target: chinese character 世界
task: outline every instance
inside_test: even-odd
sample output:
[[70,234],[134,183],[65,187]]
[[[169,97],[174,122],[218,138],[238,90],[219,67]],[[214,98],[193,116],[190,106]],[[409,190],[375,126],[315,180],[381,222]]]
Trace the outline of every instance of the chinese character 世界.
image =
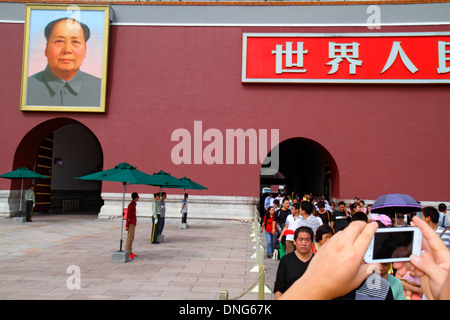
[[447,62],[445,61],[450,61],[450,57],[446,54],[450,54],[450,50],[446,50],[446,46],[450,46],[450,42],[438,41],[438,56],[439,66],[437,69],[438,74],[450,72],[450,67],[447,67]]
[[[276,45],[276,49],[271,52],[276,55],[276,74],[280,74],[284,72],[293,72],[302,73],[306,72],[306,69],[303,69],[303,55],[309,52],[303,49],[303,42],[297,42],[297,50],[293,50],[292,46],[294,42],[286,42],[286,50],[283,50],[283,45]],[[285,64],[286,68],[293,68],[293,69],[283,69],[283,55],[285,55]],[[293,57],[295,54],[297,57],[297,61],[295,64],[293,61]],[[294,68],[293,67],[298,67]]]
[[362,60],[358,60],[359,56],[359,43],[354,42],[352,43],[341,43],[329,42],[329,59],[334,59],[331,61],[325,64],[333,66],[332,67],[328,74],[333,74],[337,72],[340,64],[345,58],[349,64],[349,74],[356,74],[356,66],[362,66]]
[[404,51],[401,46],[401,42],[399,41],[394,41],[391,50],[390,54],[386,63],[381,73],[380,74],[384,73],[384,72],[390,68],[396,59],[399,54],[403,63],[407,68],[413,74],[418,71],[418,68],[413,64]]

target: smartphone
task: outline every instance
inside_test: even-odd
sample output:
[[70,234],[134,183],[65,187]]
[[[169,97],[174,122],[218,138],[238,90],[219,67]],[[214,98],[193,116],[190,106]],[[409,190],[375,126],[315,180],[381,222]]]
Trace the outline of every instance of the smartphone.
[[408,261],[411,254],[420,255],[422,244],[422,234],[420,229],[416,227],[395,227],[391,228],[379,228],[372,239],[364,257],[364,261],[367,263],[384,263]]

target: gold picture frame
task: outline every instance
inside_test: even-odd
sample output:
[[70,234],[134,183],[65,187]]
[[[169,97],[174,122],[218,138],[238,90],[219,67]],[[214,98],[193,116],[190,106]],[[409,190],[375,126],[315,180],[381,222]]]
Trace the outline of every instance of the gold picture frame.
[[54,5],[26,4],[21,94],[20,105],[20,111],[84,112],[97,112],[104,113],[106,109],[107,69],[110,15],[110,7],[106,5]]

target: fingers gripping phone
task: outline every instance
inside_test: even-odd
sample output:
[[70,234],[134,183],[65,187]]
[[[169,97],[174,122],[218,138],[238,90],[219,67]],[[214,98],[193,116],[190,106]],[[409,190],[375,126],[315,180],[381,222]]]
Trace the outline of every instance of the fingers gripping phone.
[[409,261],[410,254],[420,255],[422,244],[422,232],[416,227],[396,227],[392,228],[384,228],[378,229],[372,239],[364,257],[364,261],[367,263],[383,263]]

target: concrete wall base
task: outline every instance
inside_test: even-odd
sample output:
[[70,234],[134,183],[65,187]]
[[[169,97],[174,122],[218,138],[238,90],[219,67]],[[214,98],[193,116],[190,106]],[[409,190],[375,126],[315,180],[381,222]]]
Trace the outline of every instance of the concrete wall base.
[[[190,195],[188,201],[188,219],[225,219],[251,221],[259,199],[255,197],[221,196],[204,196]],[[104,204],[100,211],[98,219],[117,219],[121,217],[123,195],[116,193],[102,193]],[[166,201],[166,218],[179,218],[181,223],[181,208],[183,195],[172,195],[168,194]],[[153,194],[140,194],[140,198],[136,208],[138,218],[151,218],[152,212]],[[131,194],[125,194],[125,209],[131,200]]]

